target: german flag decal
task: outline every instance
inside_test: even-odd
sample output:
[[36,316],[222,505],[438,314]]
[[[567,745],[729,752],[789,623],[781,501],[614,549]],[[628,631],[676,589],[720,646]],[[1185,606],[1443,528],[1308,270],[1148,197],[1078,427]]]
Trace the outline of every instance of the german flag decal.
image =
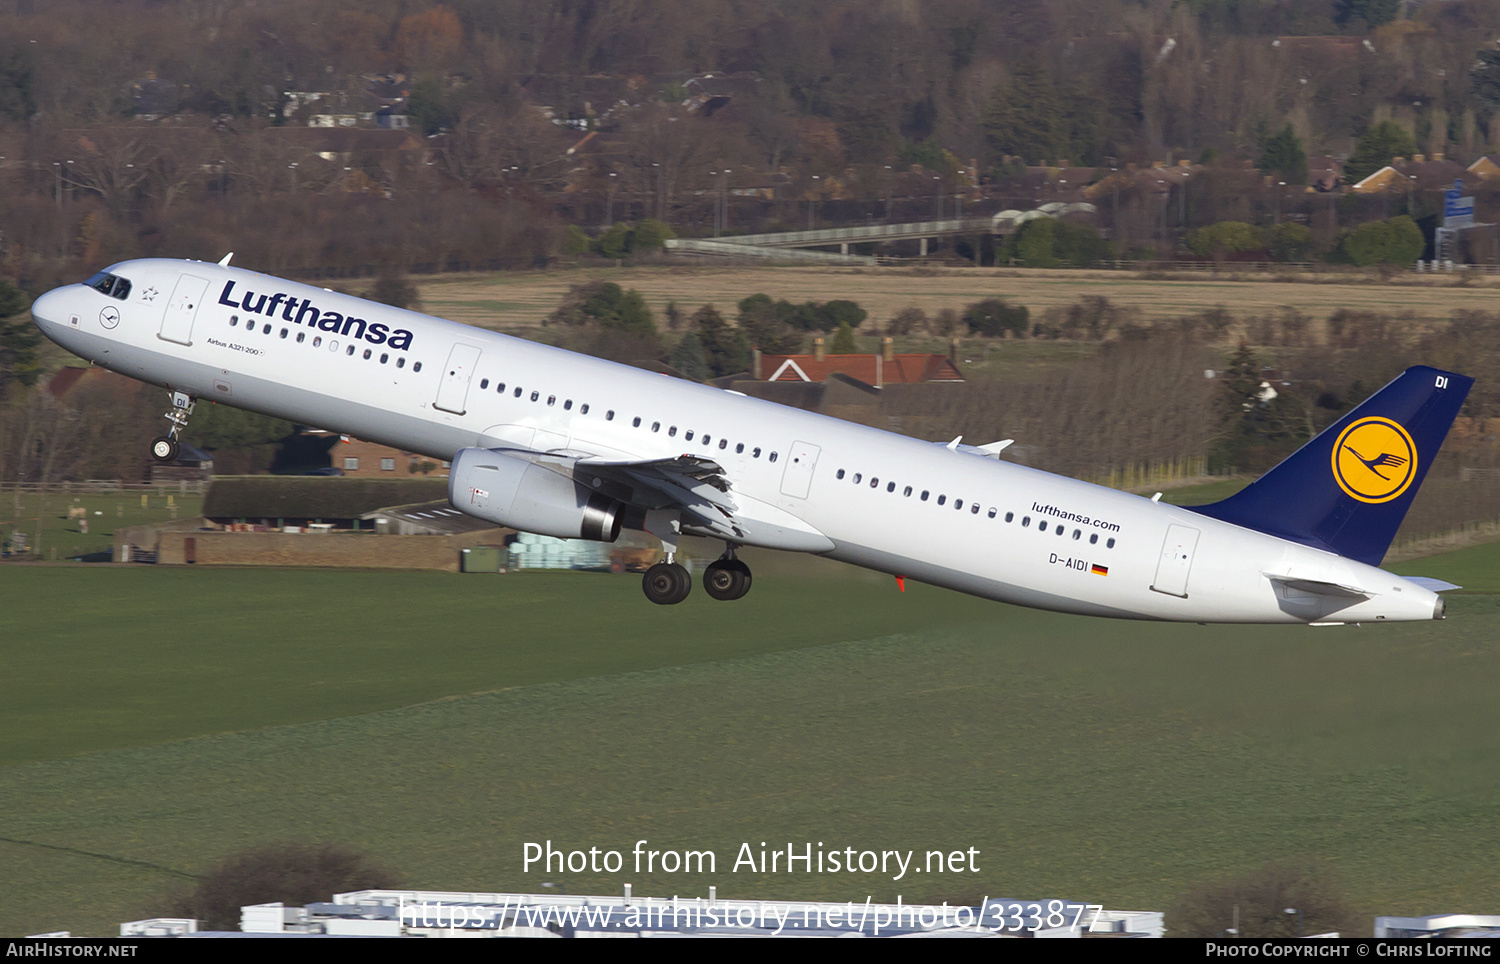
[[1091,569],[1091,573],[1095,575],[1107,576],[1109,571],[1107,566],[1096,564],[1092,564]]

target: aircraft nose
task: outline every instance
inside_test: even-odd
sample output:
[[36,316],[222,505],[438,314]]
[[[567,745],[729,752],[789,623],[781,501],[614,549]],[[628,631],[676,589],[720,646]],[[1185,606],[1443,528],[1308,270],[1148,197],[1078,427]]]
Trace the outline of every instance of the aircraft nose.
[[65,301],[66,297],[63,289],[55,289],[37,298],[31,306],[31,313],[34,323],[45,332],[61,325],[66,315]]

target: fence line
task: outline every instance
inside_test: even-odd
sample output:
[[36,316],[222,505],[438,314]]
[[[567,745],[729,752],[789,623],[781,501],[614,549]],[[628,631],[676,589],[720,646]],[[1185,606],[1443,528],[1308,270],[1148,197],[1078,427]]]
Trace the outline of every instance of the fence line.
[[90,494],[133,491],[163,493],[204,494],[210,483],[202,480],[176,480],[158,483],[127,483],[116,480],[84,480],[43,483],[0,483],[0,494]]

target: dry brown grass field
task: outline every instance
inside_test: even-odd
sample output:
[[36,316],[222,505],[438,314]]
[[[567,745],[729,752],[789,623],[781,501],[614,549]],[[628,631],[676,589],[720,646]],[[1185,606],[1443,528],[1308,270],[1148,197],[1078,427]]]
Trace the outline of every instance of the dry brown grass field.
[[1115,304],[1137,309],[1146,321],[1225,307],[1241,318],[1290,308],[1319,319],[1340,308],[1410,314],[1420,320],[1447,319],[1455,310],[1495,308],[1500,277],[1429,276],[1405,272],[1383,281],[1374,273],[1327,273],[1273,276],[1181,273],[1149,276],[1118,271],[969,268],[836,268],[764,266],[682,266],[579,267],[547,271],[425,277],[417,280],[425,312],[488,328],[513,331],[534,326],[561,301],[572,285],[607,280],[641,292],[659,319],[673,300],[686,314],[709,302],[732,318],[737,301],[756,292],[791,301],[849,299],[863,306],[877,325],[911,305],[932,314],[944,308],[960,309],[975,301],[996,296],[1027,306],[1035,317],[1049,308],[1071,304],[1086,296],[1103,296]]

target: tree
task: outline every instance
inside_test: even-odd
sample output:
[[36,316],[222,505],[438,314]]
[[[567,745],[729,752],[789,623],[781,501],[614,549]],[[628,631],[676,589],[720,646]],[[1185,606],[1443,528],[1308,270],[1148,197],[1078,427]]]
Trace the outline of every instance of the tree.
[[1475,94],[1491,108],[1500,108],[1500,49],[1482,49],[1476,53],[1476,60],[1471,71],[1471,77]]
[[631,254],[657,251],[662,249],[666,240],[677,237],[669,225],[657,220],[648,218],[640,222],[631,233],[628,247]]
[[709,377],[711,373],[701,339],[695,331],[689,331],[681,339],[669,358],[669,364],[687,378],[701,382]]
[[370,889],[389,889],[400,884],[395,872],[371,863],[367,856],[357,851],[331,844],[312,845],[286,844],[245,851],[229,858],[199,879],[194,891],[175,900],[174,915],[196,918],[205,930],[238,931],[243,906],[279,901],[295,907],[329,899],[333,893]]
[[848,300],[838,299],[825,303],[822,307],[822,312],[829,323],[829,327],[841,327],[846,325],[852,328],[858,327],[867,317],[867,312],[856,303]]
[[1362,266],[1381,264],[1408,265],[1416,261],[1422,254],[1425,247],[1425,239],[1419,226],[1408,216],[1403,215],[1384,221],[1368,222],[1353,229],[1344,236],[1342,243],[1343,251],[1354,264]]
[[1262,140],[1262,154],[1256,165],[1263,173],[1279,177],[1289,184],[1306,185],[1308,177],[1308,168],[1306,152],[1301,139],[1297,137],[1289,122],[1281,132]]
[[750,357],[750,350],[743,333],[735,328],[731,328],[719,312],[711,305],[705,305],[692,315],[691,319],[701,343],[710,373],[716,378],[748,370]]
[[860,351],[854,335],[853,328],[846,322],[841,322],[838,327],[832,344],[829,350],[831,354],[856,354]]
[[1029,311],[1025,306],[1009,304],[1002,299],[987,299],[967,306],[963,315],[963,321],[973,333],[993,337],[1000,337],[1007,333],[1019,337],[1029,330]]
[[17,287],[7,280],[0,279],[0,399],[4,398],[7,389],[12,381],[29,386],[35,383],[39,375],[37,350],[42,338],[39,330],[27,320],[15,321],[9,320],[25,313],[30,302]]
[[1014,248],[1017,259],[1026,266],[1046,268],[1057,267],[1058,261],[1054,253],[1057,230],[1057,223],[1054,219],[1044,217],[1031,220],[1023,224],[1014,239]]
[[1266,246],[1263,237],[1255,227],[1244,222],[1232,221],[1223,221],[1192,232],[1188,236],[1189,247],[1200,256],[1222,260],[1230,255],[1260,250]]
[[1341,25],[1367,31],[1390,22],[1395,19],[1400,10],[1401,0],[1335,0],[1335,21]]
[[431,76],[423,76],[416,81],[407,100],[407,114],[411,121],[424,135],[432,136],[453,125],[457,117],[456,113],[445,101],[443,90],[437,79]]
[[1228,929],[1237,928],[1239,938],[1282,938],[1334,932],[1347,935],[1358,927],[1357,919],[1343,903],[1338,888],[1311,868],[1274,864],[1242,877],[1185,894],[1175,902],[1166,915],[1167,932],[1175,937],[1215,938],[1223,936]]
[[1416,144],[1410,133],[1394,121],[1386,120],[1370,129],[1360,140],[1345,166],[1345,178],[1350,184],[1357,183],[1376,171],[1390,164],[1395,156],[1411,156],[1416,150]]
[[1264,230],[1264,243],[1274,261],[1295,262],[1305,261],[1311,254],[1313,243],[1311,230],[1307,226],[1291,222],[1283,222]]

